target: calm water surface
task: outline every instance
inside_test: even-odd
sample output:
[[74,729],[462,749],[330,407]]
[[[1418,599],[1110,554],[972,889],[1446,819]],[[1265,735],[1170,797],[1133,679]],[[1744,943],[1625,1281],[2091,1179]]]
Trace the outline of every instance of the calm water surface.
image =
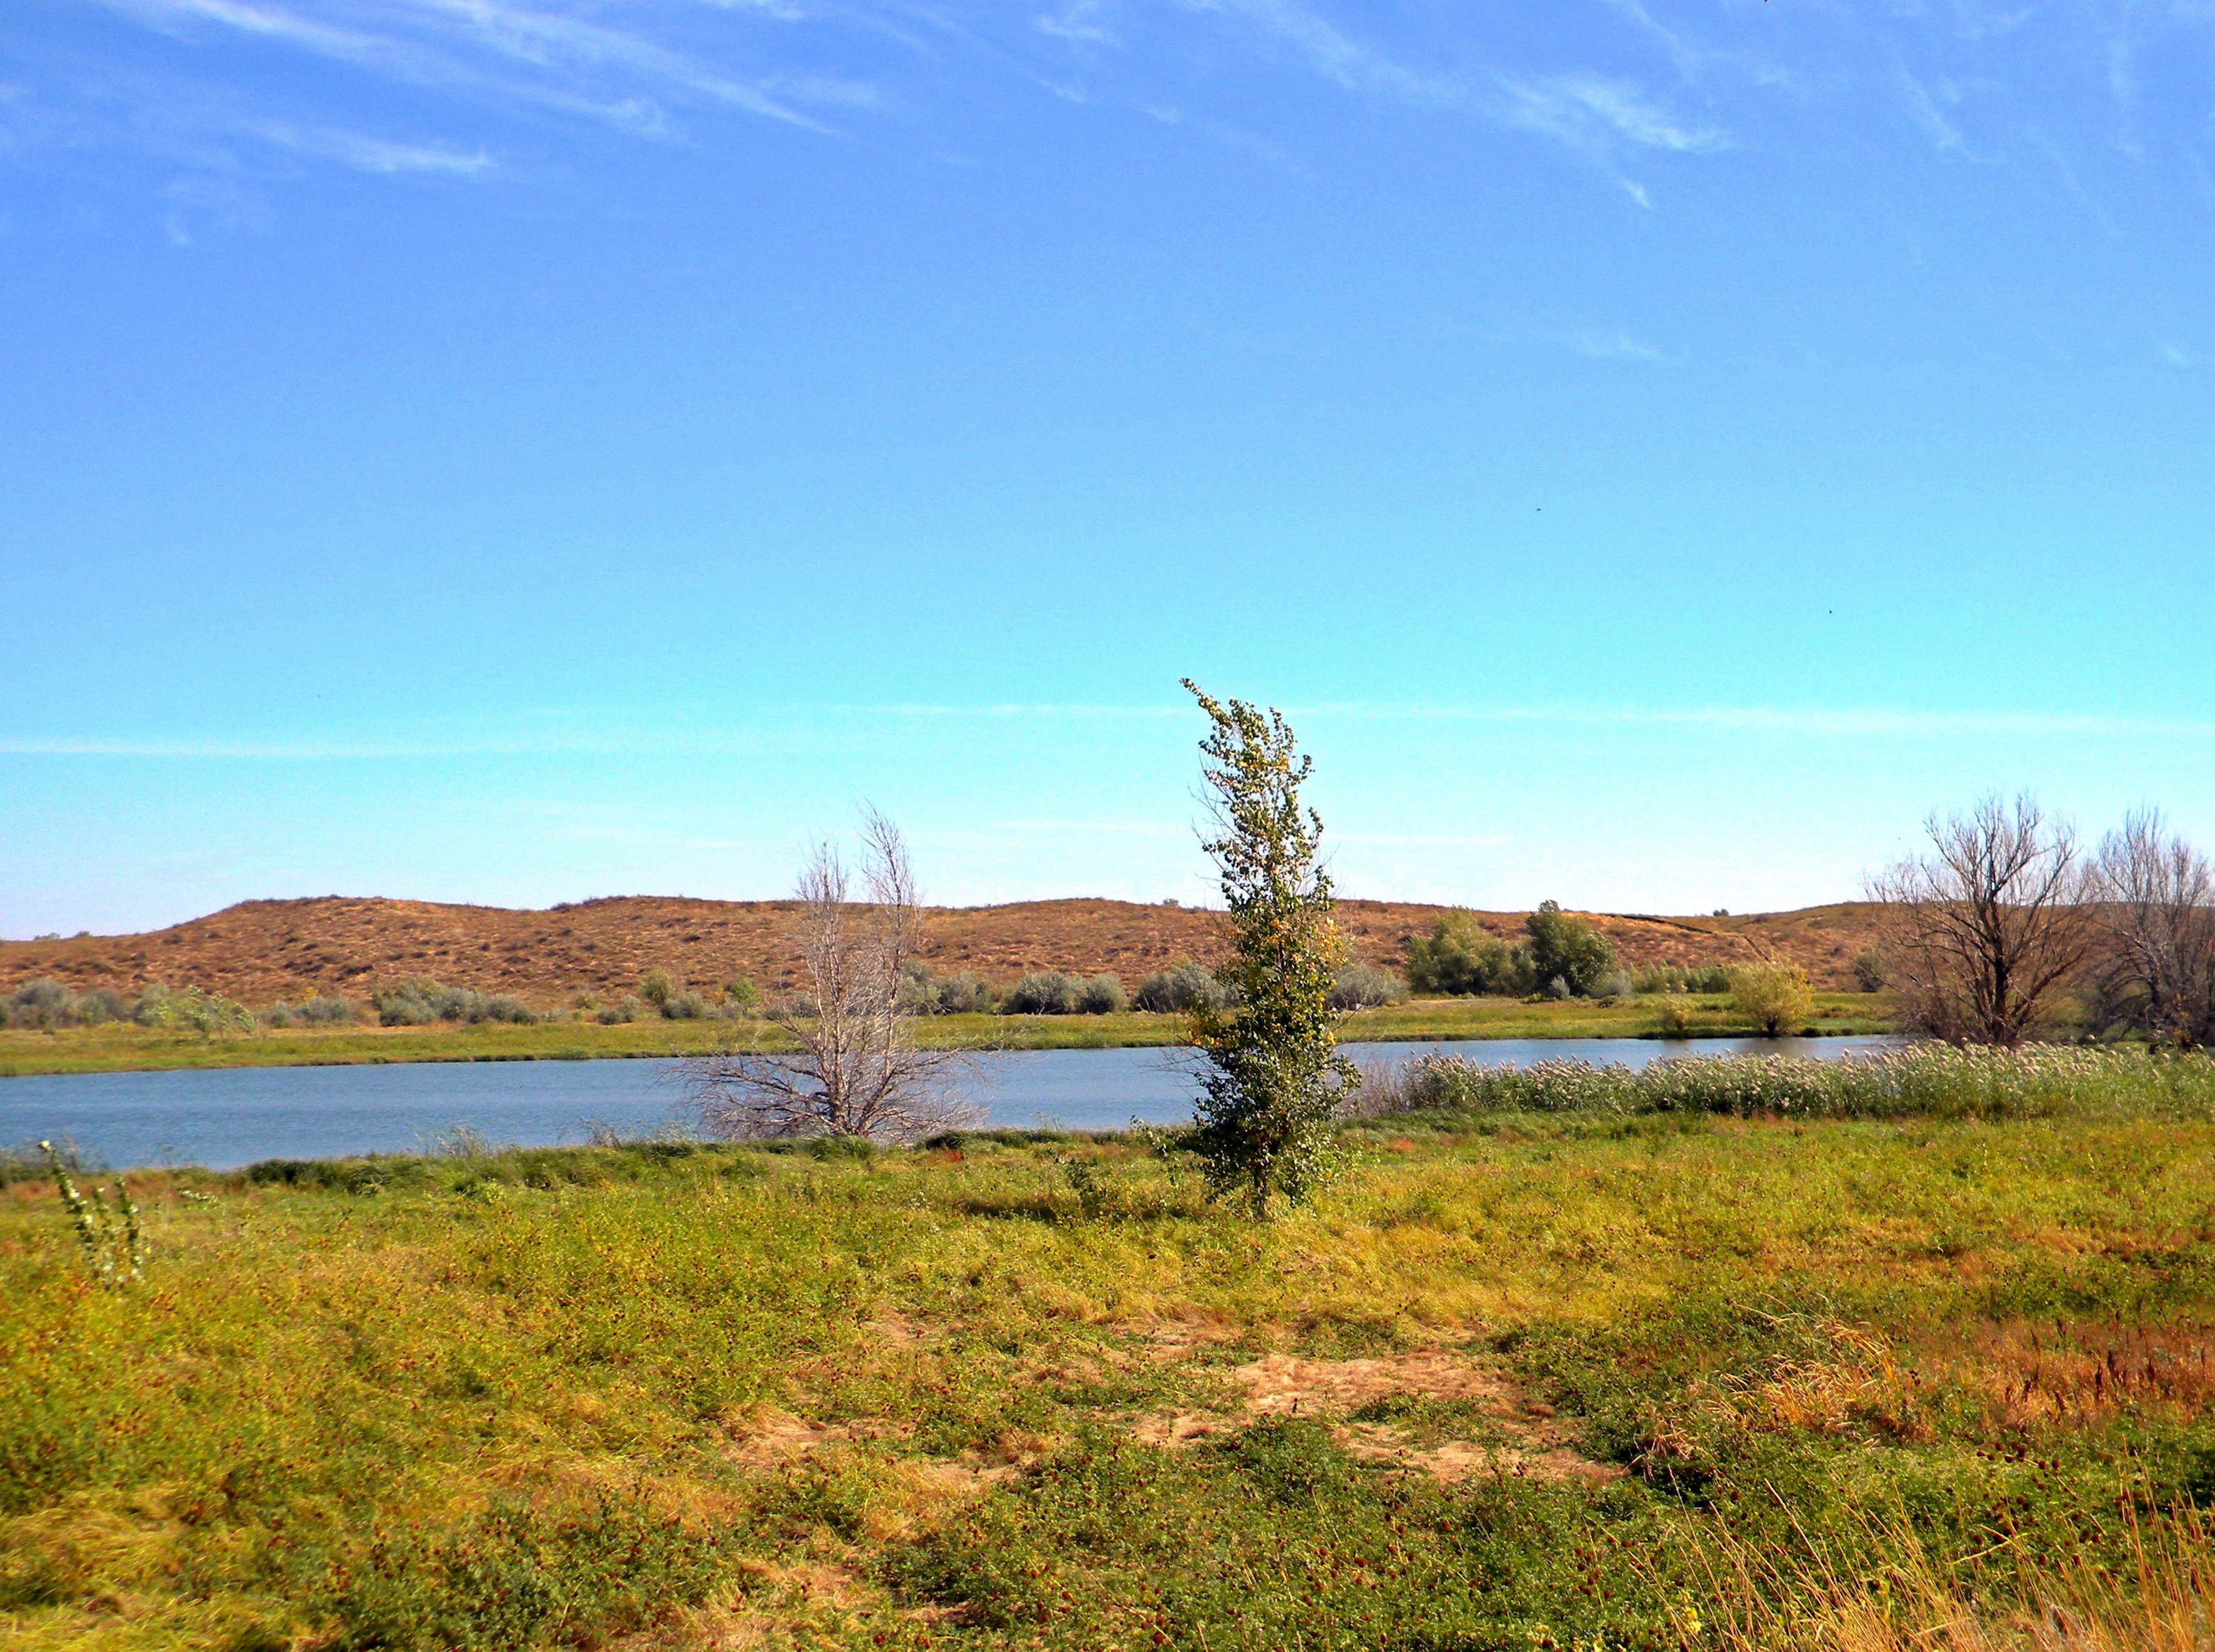
[[[46,1138],[72,1141],[87,1159],[116,1168],[168,1162],[228,1168],[269,1158],[317,1158],[422,1151],[456,1126],[471,1129],[496,1143],[528,1146],[581,1141],[596,1122],[633,1134],[686,1123],[685,1063],[672,1059],[617,1059],[576,1062],[452,1062],[22,1077],[0,1080],[0,1146]],[[997,1125],[1095,1129],[1189,1119],[1195,1093],[1188,1051],[1123,1049],[980,1053],[964,1092]],[[1491,1065],[1569,1057],[1637,1067],[1669,1056],[1748,1052],[1831,1057],[1893,1046],[1886,1037],[1812,1040],[1508,1040],[1347,1044],[1346,1054],[1365,1067],[1440,1049]]]

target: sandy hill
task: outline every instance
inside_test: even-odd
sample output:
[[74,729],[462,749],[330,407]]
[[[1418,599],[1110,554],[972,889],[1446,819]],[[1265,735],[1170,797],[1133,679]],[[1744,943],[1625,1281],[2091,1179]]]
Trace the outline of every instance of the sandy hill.
[[[83,988],[196,985],[256,1006],[327,992],[363,996],[373,984],[419,976],[547,1004],[578,992],[624,991],[654,966],[699,988],[715,988],[743,974],[772,992],[792,982],[798,964],[788,938],[794,903],[638,896],[598,899],[539,911],[341,896],[248,902],[150,933],[0,943],[0,990],[46,976]],[[965,970],[1000,982],[1038,969],[1119,973],[1129,986],[1181,955],[1212,963],[1224,951],[1218,915],[1188,908],[1071,898],[969,909],[930,909],[924,924],[930,961],[942,974]],[[1803,964],[1819,988],[1850,988],[1850,957],[1872,941],[1873,909],[1861,903],[1777,914],[1709,919],[1586,914],[1612,939],[1627,966],[1739,961],[1766,954]],[[1340,903],[1340,921],[1356,955],[1385,968],[1403,969],[1406,940],[1428,933],[1445,908],[1349,899]],[[1522,933],[1523,913],[1480,913],[1488,928],[1510,939]]]

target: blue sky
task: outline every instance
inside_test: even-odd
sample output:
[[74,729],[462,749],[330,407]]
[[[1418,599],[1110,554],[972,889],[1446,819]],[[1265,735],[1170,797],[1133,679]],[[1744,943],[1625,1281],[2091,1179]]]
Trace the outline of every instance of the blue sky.
[[1194,899],[1207,888],[1192,829],[1198,724],[1175,680],[1286,707],[1310,749],[1345,891],[1515,907],[1739,911],[1850,896],[1934,808],[2026,785],[2094,829],[2145,800],[2214,847],[2215,12],[2204,4],[1300,4],[1289,0],[15,0],[0,28],[0,934],[146,927],[254,896],[351,892],[530,905],[604,893],[782,894],[811,837],[848,830],[864,797],[906,823],[929,892],[955,902],[1076,893]]

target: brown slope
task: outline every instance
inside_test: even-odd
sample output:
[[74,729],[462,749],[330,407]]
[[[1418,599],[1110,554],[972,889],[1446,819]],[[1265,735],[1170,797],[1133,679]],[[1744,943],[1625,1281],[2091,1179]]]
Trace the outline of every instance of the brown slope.
[[[641,896],[597,900],[540,911],[361,897],[248,902],[153,933],[0,944],[0,990],[46,976],[80,989],[105,985],[133,993],[150,981],[201,987],[257,1006],[322,992],[365,996],[372,984],[419,976],[549,1005],[578,993],[629,990],[651,967],[710,989],[743,974],[772,992],[793,982],[798,963],[788,939],[794,904]],[[1030,970],[1115,971],[1130,985],[1182,955],[1212,964],[1224,951],[1218,915],[1187,908],[1076,898],[926,912],[925,942],[933,967],[1006,982]],[[1770,955],[1802,964],[1819,988],[1850,988],[1850,958],[1873,940],[1873,908],[1851,904],[1742,917],[1677,918],[1586,914],[1613,939],[1626,966],[1738,961]],[[1338,910],[1353,955],[1385,968],[1403,969],[1407,939],[1428,932],[1445,908],[1348,899]],[[1480,913],[1486,927],[1510,940],[1522,934],[1523,913]]]

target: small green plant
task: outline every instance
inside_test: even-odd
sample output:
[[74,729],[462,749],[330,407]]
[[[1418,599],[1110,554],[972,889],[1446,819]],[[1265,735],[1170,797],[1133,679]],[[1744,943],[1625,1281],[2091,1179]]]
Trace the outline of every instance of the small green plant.
[[761,996],[755,984],[747,976],[740,976],[733,979],[725,988],[725,1002],[741,1013],[752,1013],[760,1006]]
[[120,1177],[115,1188],[116,1204],[109,1206],[104,1188],[94,1186],[89,1198],[78,1190],[71,1174],[71,1162],[49,1141],[41,1140],[38,1145],[46,1158],[58,1193],[68,1211],[95,1281],[107,1288],[121,1289],[141,1278],[149,1253],[138,1209]]
[[1082,1214],[1088,1220],[1095,1220],[1107,1212],[1114,1200],[1114,1190],[1096,1164],[1088,1159],[1072,1155],[1056,1155],[1052,1160],[1077,1198]]
[[657,967],[648,970],[639,988],[639,996],[659,1010],[667,1004],[673,994],[682,990],[681,983],[674,983],[665,970]]
[[1859,989],[1866,994],[1881,991],[1886,983],[1887,975],[1884,958],[1879,949],[1868,948],[1856,954],[1851,961],[1850,967]]

